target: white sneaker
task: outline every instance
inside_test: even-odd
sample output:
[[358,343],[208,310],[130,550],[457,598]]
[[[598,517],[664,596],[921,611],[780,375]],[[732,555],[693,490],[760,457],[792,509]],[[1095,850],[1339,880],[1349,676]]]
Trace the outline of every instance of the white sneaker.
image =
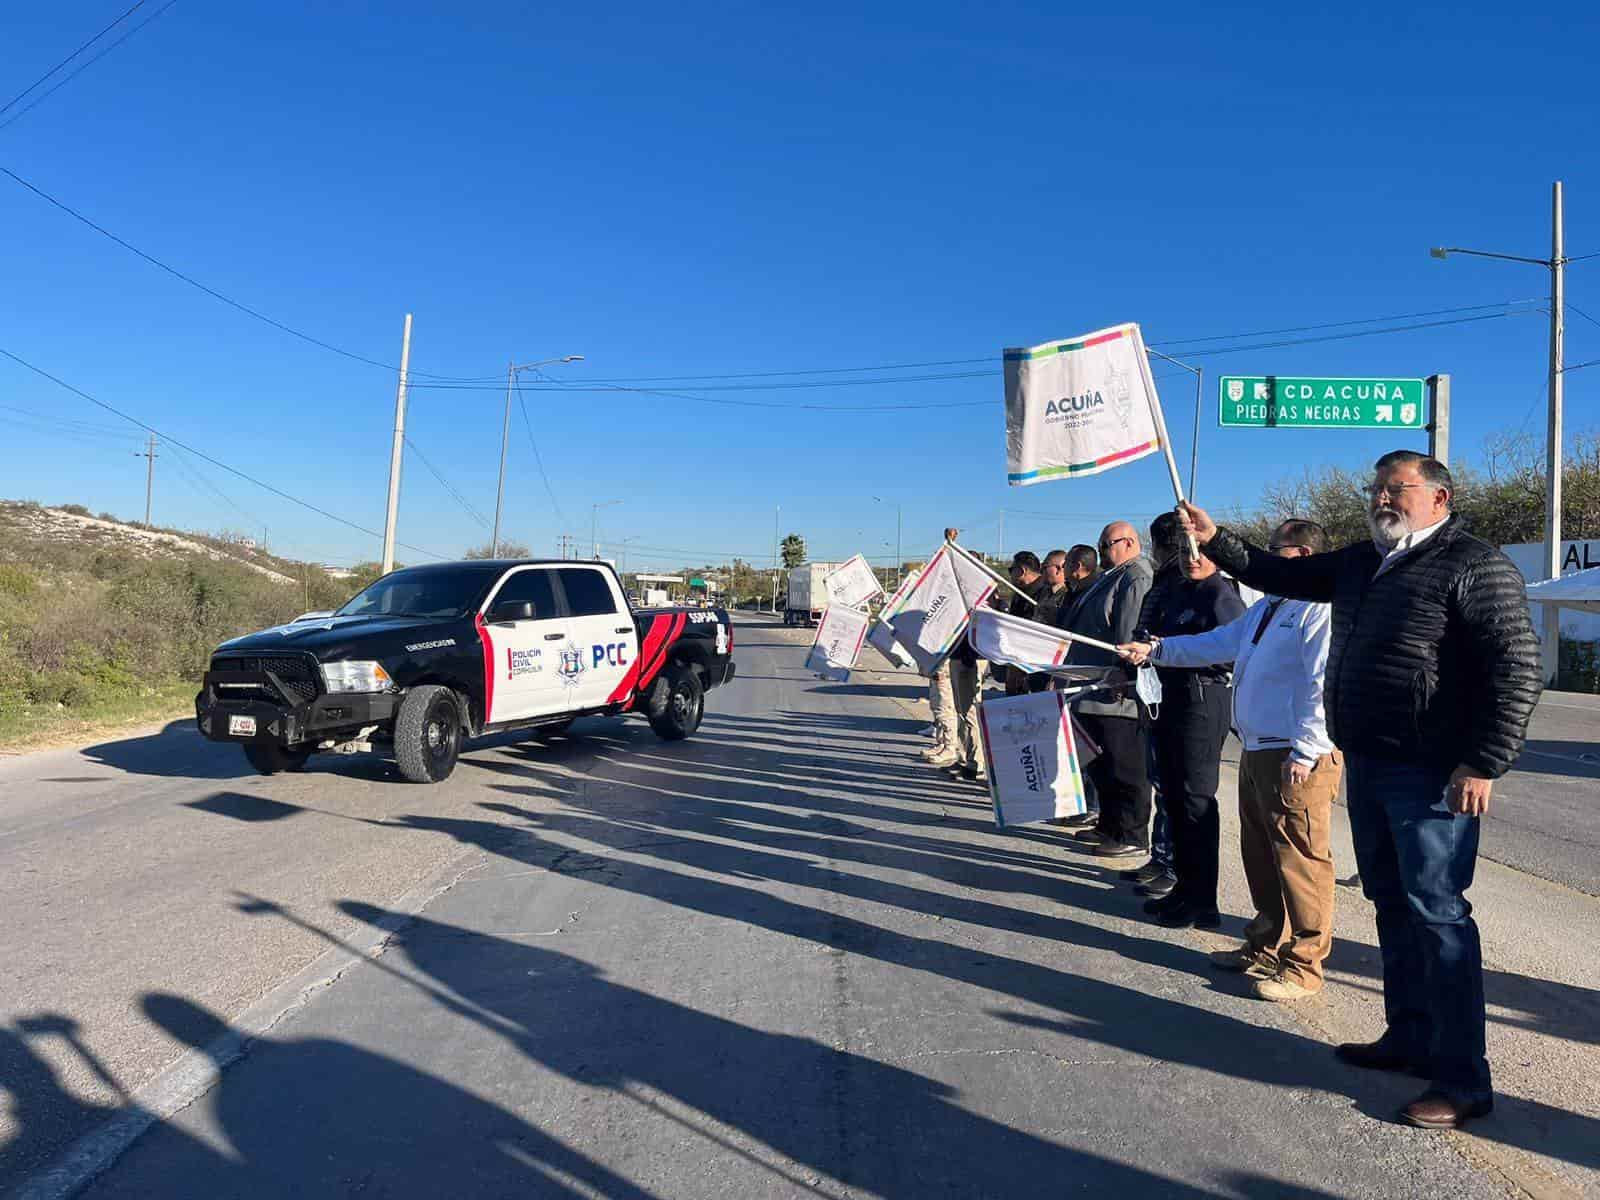
[[941,749],[934,755],[930,756],[924,753],[925,760],[931,765],[938,767],[948,767],[958,762],[958,757],[954,750]]
[[924,727],[918,731],[920,736],[929,737],[934,737],[937,733],[937,727],[931,724]]

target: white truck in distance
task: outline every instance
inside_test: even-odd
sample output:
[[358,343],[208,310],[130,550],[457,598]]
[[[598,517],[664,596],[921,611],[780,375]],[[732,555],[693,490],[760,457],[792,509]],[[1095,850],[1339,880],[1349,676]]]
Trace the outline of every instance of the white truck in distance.
[[785,625],[812,625],[819,621],[828,604],[824,578],[841,564],[835,563],[808,563],[790,570],[784,617]]

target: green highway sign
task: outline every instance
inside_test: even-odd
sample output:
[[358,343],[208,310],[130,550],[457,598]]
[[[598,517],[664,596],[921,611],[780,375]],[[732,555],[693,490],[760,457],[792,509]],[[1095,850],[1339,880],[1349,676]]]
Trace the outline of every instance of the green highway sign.
[[1423,379],[1268,377],[1223,376],[1220,380],[1220,426],[1229,427],[1362,428],[1426,429],[1429,418],[1426,389]]

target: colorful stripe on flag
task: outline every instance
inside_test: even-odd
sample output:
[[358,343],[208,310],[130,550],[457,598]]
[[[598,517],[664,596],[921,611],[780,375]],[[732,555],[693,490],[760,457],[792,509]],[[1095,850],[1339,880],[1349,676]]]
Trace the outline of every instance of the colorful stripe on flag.
[[1091,461],[1039,469],[1018,473],[1008,473],[1008,481],[1014,483],[1075,474],[1093,473],[1115,465],[1122,461],[1136,458],[1159,449],[1161,443],[1156,439]]

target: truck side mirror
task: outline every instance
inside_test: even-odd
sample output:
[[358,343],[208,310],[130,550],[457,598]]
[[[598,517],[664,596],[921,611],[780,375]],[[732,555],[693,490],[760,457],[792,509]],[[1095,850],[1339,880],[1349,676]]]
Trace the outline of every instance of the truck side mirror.
[[526,601],[508,601],[495,604],[490,610],[489,620],[494,623],[503,623],[534,619],[536,615],[534,603]]

